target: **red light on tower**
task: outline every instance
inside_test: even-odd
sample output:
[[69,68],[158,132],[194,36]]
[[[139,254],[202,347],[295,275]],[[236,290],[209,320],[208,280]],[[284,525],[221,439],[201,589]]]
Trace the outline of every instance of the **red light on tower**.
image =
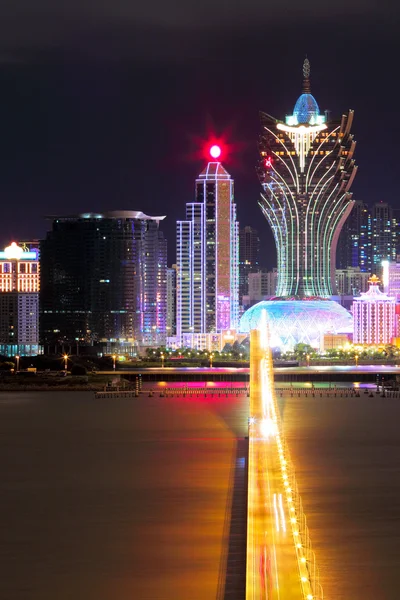
[[221,147],[218,145],[215,144],[210,147],[209,152],[210,156],[214,159],[218,159],[221,155]]
[[265,165],[267,168],[271,168],[272,166],[272,164],[273,160],[271,156],[268,156],[265,161]]

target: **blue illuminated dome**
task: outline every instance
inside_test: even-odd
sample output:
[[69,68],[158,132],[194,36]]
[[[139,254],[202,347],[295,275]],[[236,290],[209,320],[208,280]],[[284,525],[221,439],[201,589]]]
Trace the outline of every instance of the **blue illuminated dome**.
[[261,322],[262,311],[266,309],[270,332],[271,346],[287,350],[292,349],[298,343],[308,344],[315,348],[319,348],[321,343],[321,336],[326,333],[351,333],[353,328],[352,317],[350,313],[335,301],[322,299],[298,300],[290,299],[286,300],[279,298],[279,299],[260,302],[246,311],[241,318],[238,330],[243,333],[248,333],[253,329],[257,328]]
[[317,118],[320,113],[318,104],[314,97],[310,92],[301,94],[296,103],[293,112],[293,116],[297,117],[297,124],[313,124],[317,123]]

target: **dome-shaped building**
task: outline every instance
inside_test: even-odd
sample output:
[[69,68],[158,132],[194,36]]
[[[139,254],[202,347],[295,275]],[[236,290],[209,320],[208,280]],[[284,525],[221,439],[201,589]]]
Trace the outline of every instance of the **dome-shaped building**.
[[318,349],[321,344],[321,337],[326,333],[351,333],[353,326],[352,316],[349,312],[336,302],[328,299],[314,298],[307,300],[278,298],[267,301],[262,301],[248,309],[241,318],[239,328],[240,333],[248,333],[253,329],[258,328],[262,321],[262,312],[266,309],[270,332],[270,341],[271,347],[289,350],[299,343],[304,343]]
[[293,112],[296,122],[295,124],[301,125],[302,124],[314,125],[318,123],[318,118],[320,115],[319,107],[314,97],[310,92],[301,94],[296,103]]

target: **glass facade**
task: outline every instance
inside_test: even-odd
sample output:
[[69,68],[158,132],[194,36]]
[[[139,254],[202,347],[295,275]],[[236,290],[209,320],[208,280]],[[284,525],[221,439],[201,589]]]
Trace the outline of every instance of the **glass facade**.
[[44,344],[73,343],[77,340],[87,344],[95,342],[138,342],[144,344],[164,343],[166,334],[166,289],[167,243],[158,223],[165,217],[149,217],[140,212],[130,211],[119,211],[99,215],[91,214],[54,218],[52,229],[41,244],[41,338]]

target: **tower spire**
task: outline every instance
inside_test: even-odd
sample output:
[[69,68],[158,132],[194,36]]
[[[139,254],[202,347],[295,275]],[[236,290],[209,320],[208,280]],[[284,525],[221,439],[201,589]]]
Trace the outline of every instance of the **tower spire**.
[[307,57],[306,57],[303,64],[303,80],[302,93],[307,93],[307,94],[311,93],[310,82],[310,63]]

